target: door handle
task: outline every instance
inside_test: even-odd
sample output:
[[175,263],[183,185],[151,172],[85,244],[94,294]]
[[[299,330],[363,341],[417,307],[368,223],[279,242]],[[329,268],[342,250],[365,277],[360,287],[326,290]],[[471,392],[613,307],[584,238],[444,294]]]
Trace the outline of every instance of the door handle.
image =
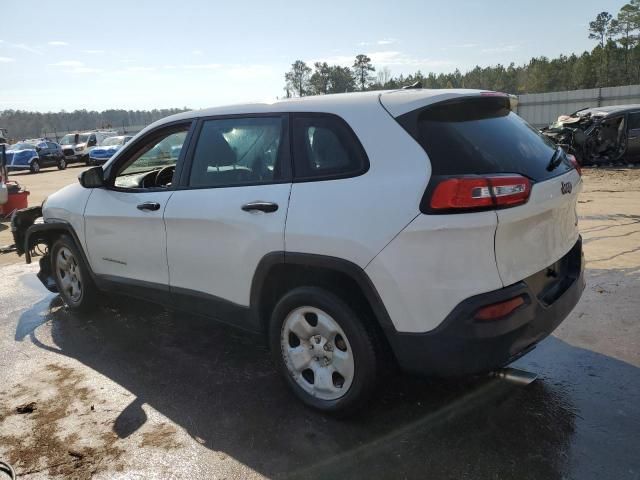
[[137,206],[138,209],[141,210],[156,211],[160,209],[160,204],[156,202],[145,202],[138,205]]
[[261,211],[266,213],[270,213],[274,212],[278,210],[278,204],[273,202],[259,201],[256,201],[245,204],[241,207],[243,211],[249,212],[254,211]]

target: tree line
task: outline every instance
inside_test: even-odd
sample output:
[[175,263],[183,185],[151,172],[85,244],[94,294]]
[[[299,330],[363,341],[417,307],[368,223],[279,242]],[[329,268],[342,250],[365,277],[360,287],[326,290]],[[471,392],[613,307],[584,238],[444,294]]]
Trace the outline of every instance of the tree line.
[[55,136],[56,133],[79,130],[110,128],[121,131],[131,127],[137,127],[147,125],[166,116],[185,111],[186,109],[171,109],[135,110],[114,109],[106,110],[101,112],[95,111],[82,110],[43,113],[18,110],[5,110],[0,112],[0,127],[8,129],[8,139],[16,140],[33,137],[39,137],[44,135]]
[[376,69],[369,57],[363,54],[357,55],[351,68],[320,62],[313,63],[313,68],[301,60],[296,60],[285,74],[285,93],[287,97],[386,89],[394,89],[420,82],[424,88],[472,88],[502,91],[513,94],[536,93],[635,84],[640,84],[640,0],[632,0],[620,9],[616,16],[605,11],[600,13],[589,24],[587,37],[597,42],[594,48],[581,54],[561,55],[557,58],[535,57],[523,65],[508,64],[484,67],[478,66],[464,73],[457,69],[451,73],[425,73],[418,71],[412,74],[393,76],[387,67]]

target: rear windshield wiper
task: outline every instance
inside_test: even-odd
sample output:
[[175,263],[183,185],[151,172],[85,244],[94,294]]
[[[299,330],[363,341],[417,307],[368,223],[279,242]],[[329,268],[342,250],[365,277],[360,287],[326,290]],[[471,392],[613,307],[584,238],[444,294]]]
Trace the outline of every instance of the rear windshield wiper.
[[549,171],[553,171],[562,161],[562,155],[563,151],[561,147],[557,147],[557,148],[551,158],[546,168],[548,172]]

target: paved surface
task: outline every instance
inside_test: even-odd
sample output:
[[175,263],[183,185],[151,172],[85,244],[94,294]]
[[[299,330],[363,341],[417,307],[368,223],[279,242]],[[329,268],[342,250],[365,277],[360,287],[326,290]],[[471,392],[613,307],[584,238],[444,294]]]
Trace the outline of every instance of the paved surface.
[[[110,300],[96,315],[78,316],[70,314],[35,279],[35,267],[16,264],[0,267],[0,458],[9,459],[24,478],[274,478],[640,479],[640,177],[640,170],[590,171],[585,175],[587,191],[581,196],[580,211],[588,264],[587,289],[578,307],[553,335],[516,364],[541,376],[528,387],[498,379],[448,383],[405,378],[392,378],[381,387],[379,397],[357,419],[338,421],[307,410],[291,397],[273,370],[267,353],[258,339],[199,318],[166,312],[153,306],[128,300]],[[16,407],[35,402],[33,413],[17,414]]]

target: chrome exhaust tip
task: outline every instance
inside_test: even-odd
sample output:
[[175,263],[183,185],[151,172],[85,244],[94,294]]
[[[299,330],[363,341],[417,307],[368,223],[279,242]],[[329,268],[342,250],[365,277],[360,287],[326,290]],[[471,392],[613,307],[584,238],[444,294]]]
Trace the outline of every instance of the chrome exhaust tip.
[[495,371],[490,374],[491,377],[503,379],[516,384],[523,385],[528,385],[535,381],[538,377],[538,375],[534,373],[510,367],[506,367]]

